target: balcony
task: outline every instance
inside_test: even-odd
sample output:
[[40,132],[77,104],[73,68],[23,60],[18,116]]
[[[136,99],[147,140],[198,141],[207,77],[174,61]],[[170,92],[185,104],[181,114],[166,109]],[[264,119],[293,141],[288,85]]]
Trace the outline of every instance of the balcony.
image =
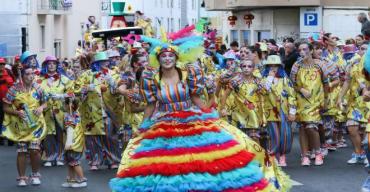
[[38,14],[44,15],[48,14],[59,15],[66,15],[71,14],[72,6],[72,0],[38,0],[37,3],[37,8]]
[[302,7],[317,6],[343,6],[370,7],[370,1],[366,0],[353,0],[349,1],[347,0],[205,0],[205,8],[209,11],[218,11],[237,10],[262,8],[275,7],[299,7],[304,6]]

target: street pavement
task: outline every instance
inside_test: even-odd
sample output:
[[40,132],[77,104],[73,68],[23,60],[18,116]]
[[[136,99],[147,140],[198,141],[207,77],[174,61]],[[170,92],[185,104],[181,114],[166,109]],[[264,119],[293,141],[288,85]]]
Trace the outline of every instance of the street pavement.
[[[351,153],[351,147],[345,148],[335,152],[331,152],[325,160],[325,164],[322,166],[300,167],[298,138],[296,137],[294,141],[294,146],[292,151],[288,156],[288,167],[284,169],[294,181],[294,186],[291,192],[359,192],[363,181],[367,175],[363,165],[347,165],[346,162],[349,158]],[[33,186],[29,186],[25,188],[21,188],[17,187],[15,178],[17,177],[16,164],[16,151],[15,147],[0,146],[0,192],[73,192],[77,191],[82,192],[109,192],[108,182],[110,178],[114,177],[116,170],[103,169],[95,172],[88,171],[85,159],[83,163],[86,177],[88,178],[88,187],[81,189],[65,189],[59,186],[64,182],[67,171],[65,167],[61,167],[41,168],[42,180],[42,185],[37,187]],[[31,170],[28,167],[28,172]]]

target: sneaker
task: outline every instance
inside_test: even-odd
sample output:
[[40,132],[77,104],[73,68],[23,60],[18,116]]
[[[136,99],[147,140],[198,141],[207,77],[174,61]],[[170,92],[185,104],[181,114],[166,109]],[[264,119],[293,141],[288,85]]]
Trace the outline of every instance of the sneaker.
[[58,166],[64,166],[64,163],[61,161],[57,161],[56,164]]
[[71,187],[74,188],[80,188],[87,187],[87,179],[84,179],[80,181],[75,181],[77,182],[73,183]]
[[361,161],[360,157],[361,156],[355,153],[352,153],[351,157],[352,158],[348,160],[347,163],[350,164],[356,164],[360,162]]
[[367,157],[364,161],[365,168],[369,167],[369,163]]
[[336,151],[337,149],[333,144],[325,143],[325,145],[324,143],[322,147],[330,151]]
[[301,165],[304,166],[310,166],[311,163],[309,158],[306,156],[305,156],[301,158]]
[[26,181],[27,180],[23,178],[19,178],[21,179],[18,179],[18,182],[17,186],[20,187],[24,187],[28,185]]
[[286,158],[286,156],[285,155],[281,155],[279,159],[278,166],[283,167],[287,167]]
[[320,153],[318,154],[316,154],[315,161],[314,165],[315,164],[317,166],[319,166],[323,164],[324,163],[323,159],[323,155]]
[[370,192],[370,177],[369,175],[363,184],[361,190],[363,192]]
[[312,160],[315,159],[315,153],[310,151],[307,153],[307,155],[311,161]]
[[90,171],[97,171],[99,168],[97,166],[93,165],[91,166],[90,167]]
[[50,162],[46,162],[42,165],[45,167],[52,167],[52,163]]
[[40,179],[41,175],[38,173],[32,173],[31,178],[30,176],[31,180],[31,184],[34,185],[40,185],[41,184],[41,180]]
[[66,180],[66,182],[65,182],[60,186],[66,188],[71,188],[72,186],[75,181],[70,180]]
[[[320,151],[323,156],[327,156],[328,154],[328,149],[326,148],[321,148]],[[312,160],[313,159],[317,158],[316,157],[316,156],[313,152],[311,155]]]
[[347,144],[343,142],[339,142],[337,145],[338,148],[345,148],[349,146]]

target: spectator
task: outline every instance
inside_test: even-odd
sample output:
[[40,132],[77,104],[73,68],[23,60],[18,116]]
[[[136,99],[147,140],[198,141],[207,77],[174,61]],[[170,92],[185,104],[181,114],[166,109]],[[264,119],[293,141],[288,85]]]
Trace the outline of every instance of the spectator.
[[299,55],[296,50],[294,43],[290,42],[288,43],[286,43],[284,47],[285,53],[283,59],[284,68],[289,77],[291,70],[291,69],[293,65],[297,60]]
[[364,36],[360,34],[358,35],[357,35],[355,39],[356,45],[358,47],[359,47],[363,44],[364,40]]
[[234,41],[230,43],[230,46],[231,50],[235,52],[236,54],[239,50],[239,45],[237,41]]
[[[3,99],[5,96],[10,86],[11,87],[13,85],[14,81],[14,77],[12,76],[12,72],[8,69],[5,68],[6,62],[4,58],[0,57],[0,127],[2,131],[2,125],[4,118],[3,103]],[[4,143],[4,142],[3,138],[0,138],[0,145],[3,145]],[[8,146],[12,144],[8,142]],[[1,131],[0,132],[1,134]]]
[[370,22],[367,17],[368,16],[364,13],[360,13],[358,17],[358,21],[362,24],[361,32],[367,40],[370,39]]

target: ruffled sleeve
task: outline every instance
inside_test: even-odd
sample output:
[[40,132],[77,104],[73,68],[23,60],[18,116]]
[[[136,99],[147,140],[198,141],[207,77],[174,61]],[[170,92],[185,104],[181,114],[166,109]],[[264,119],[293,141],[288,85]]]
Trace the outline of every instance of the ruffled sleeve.
[[156,101],[157,100],[156,96],[158,89],[158,82],[154,79],[155,71],[148,69],[147,69],[143,71],[143,72],[140,84],[140,93],[144,102],[148,103],[152,103]]
[[204,76],[203,71],[198,65],[189,65],[188,68],[187,82],[190,90],[190,94],[193,95],[198,95],[202,94],[205,87],[205,80]]

